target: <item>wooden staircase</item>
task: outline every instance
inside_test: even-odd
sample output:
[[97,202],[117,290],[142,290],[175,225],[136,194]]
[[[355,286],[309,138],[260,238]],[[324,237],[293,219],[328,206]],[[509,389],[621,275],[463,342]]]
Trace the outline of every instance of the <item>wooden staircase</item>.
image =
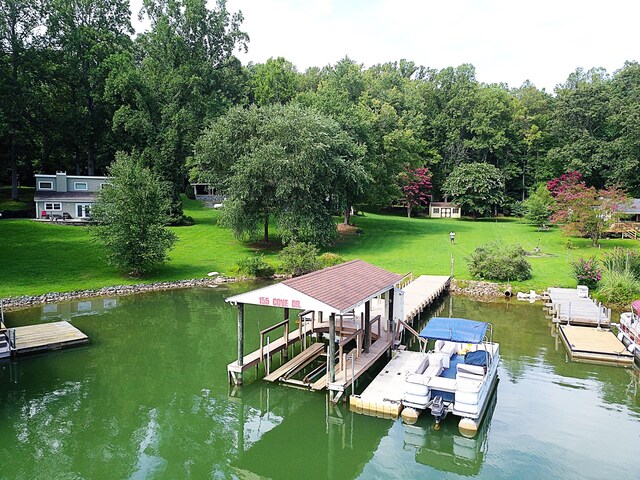
[[637,237],[638,233],[636,230],[632,229],[628,229],[622,232],[622,239],[627,238],[635,240],[637,240]]

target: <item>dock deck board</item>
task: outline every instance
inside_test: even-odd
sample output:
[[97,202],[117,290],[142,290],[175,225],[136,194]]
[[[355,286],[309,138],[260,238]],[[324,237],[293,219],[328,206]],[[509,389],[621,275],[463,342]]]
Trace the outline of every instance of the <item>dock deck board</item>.
[[548,291],[551,302],[551,308],[554,314],[556,323],[568,323],[576,325],[581,325],[596,326],[599,324],[608,328],[610,321],[605,309],[594,302],[591,298],[578,296],[577,289],[561,288],[549,288]]
[[66,321],[57,322],[19,327],[15,327],[15,348],[14,350],[17,355],[41,351],[52,350],[88,342],[88,337],[82,332]]
[[349,402],[351,410],[368,415],[387,418],[398,418],[402,409],[402,396],[405,390],[405,378],[408,372],[414,372],[424,357],[423,353],[410,351],[398,351],[395,355],[369,385],[360,395],[352,395]]
[[560,325],[560,332],[561,338],[572,359],[585,362],[631,365],[634,363],[634,357],[617,338],[614,333],[608,330],[599,330],[591,327],[587,327],[570,325]]

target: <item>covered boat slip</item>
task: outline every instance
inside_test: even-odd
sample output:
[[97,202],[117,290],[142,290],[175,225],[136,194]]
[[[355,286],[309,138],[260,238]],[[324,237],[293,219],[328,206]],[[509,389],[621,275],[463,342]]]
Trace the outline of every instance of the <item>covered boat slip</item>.
[[[332,399],[337,400],[348,386],[391,347],[396,324],[404,316],[396,317],[398,312],[394,312],[394,301],[402,295],[396,286],[404,277],[359,260],[354,260],[253,291],[227,298],[227,302],[238,306],[238,359],[227,366],[231,382],[242,384],[244,370],[259,363],[268,362],[274,352],[281,350],[286,359],[291,343],[300,342],[305,361],[293,359],[273,374],[268,372],[269,379],[300,383],[309,388],[318,389],[328,388],[333,393]],[[283,328],[284,336],[264,346],[264,338],[270,329],[261,331],[260,348],[256,351],[244,356],[244,304],[283,307],[286,319],[269,329]],[[324,345],[307,347],[308,341],[313,335],[328,333],[328,342],[326,350],[327,365],[306,382],[291,378],[295,372],[300,370],[312,360],[324,352]],[[289,333],[289,313],[291,308],[305,310],[299,316],[299,328]],[[371,315],[372,300],[384,297],[384,317]],[[355,348],[348,353],[344,350],[354,344]],[[307,348],[313,348],[313,354],[306,353]]]
[[610,324],[611,314],[611,310],[604,307],[600,304],[596,304],[590,297],[582,295],[579,289],[561,288],[549,288],[547,292],[551,302],[546,304],[555,323],[591,326],[599,326],[608,327]]
[[[283,382],[315,390],[328,389],[332,394],[332,400],[336,402],[351,385],[394,346],[402,322],[411,320],[448,286],[449,277],[419,277],[416,281],[421,295],[408,277],[389,272],[360,260],[354,260],[260,289],[227,298],[227,302],[238,307],[238,359],[227,366],[230,382],[241,384],[246,370],[261,363],[265,365],[265,380]],[[258,349],[244,356],[244,304],[284,307],[285,320],[262,331]],[[290,309],[305,310],[298,315],[297,328],[291,328],[289,321]],[[284,363],[271,371],[271,358],[277,351],[282,353]],[[404,311],[407,288],[411,299],[411,312]],[[301,354],[288,359],[290,349],[295,351],[297,345]],[[398,287],[409,281],[402,290]],[[283,330],[282,336],[274,337]],[[324,334],[329,335],[325,343]]]

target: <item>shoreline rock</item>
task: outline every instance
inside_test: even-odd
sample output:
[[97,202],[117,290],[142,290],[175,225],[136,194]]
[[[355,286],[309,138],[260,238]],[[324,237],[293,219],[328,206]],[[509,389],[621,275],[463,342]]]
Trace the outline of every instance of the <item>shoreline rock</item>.
[[213,277],[162,282],[137,284],[131,285],[119,285],[103,287],[99,289],[91,289],[68,292],[52,292],[40,295],[26,295],[1,299],[2,300],[5,311],[10,311],[37,306],[44,304],[75,300],[86,298],[108,296],[106,297],[131,295],[141,293],[185,288],[200,287],[225,284],[244,280],[246,279],[218,276]]
[[463,295],[482,300],[493,300],[499,298],[504,298],[504,289],[503,285],[496,283],[483,281],[463,280],[458,280],[454,279],[451,283],[450,288],[450,294],[455,295]]

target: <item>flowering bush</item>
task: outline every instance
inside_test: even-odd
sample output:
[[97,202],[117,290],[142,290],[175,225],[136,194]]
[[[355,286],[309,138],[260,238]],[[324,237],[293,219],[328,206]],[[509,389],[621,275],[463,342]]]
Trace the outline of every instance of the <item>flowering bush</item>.
[[587,259],[579,258],[578,261],[573,263],[573,270],[579,285],[585,285],[591,288],[596,288],[602,277],[602,270],[598,261],[593,257]]

